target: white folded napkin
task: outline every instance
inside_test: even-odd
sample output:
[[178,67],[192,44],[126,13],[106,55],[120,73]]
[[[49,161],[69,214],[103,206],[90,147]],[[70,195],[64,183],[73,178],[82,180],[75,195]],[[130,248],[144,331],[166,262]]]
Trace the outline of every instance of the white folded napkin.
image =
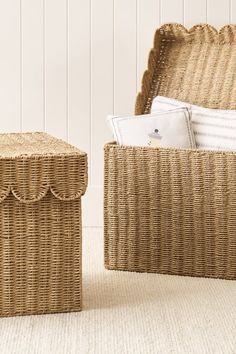
[[187,108],[179,108],[165,112],[158,112],[151,114],[131,116],[109,116],[108,121],[113,133],[114,137],[118,144],[122,145],[137,146],[165,147],[186,148],[195,148],[195,142],[190,120],[190,115]]

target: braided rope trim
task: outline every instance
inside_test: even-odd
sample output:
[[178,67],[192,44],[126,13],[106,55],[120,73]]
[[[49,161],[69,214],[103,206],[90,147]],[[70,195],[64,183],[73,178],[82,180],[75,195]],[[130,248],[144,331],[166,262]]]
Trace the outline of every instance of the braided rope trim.
[[45,185],[47,186],[41,186],[40,190],[37,194],[33,194],[28,197],[27,197],[23,195],[18,191],[16,187],[12,186],[8,186],[4,187],[3,188],[0,192],[0,203],[1,203],[11,194],[19,201],[23,203],[31,203],[39,201],[44,198],[47,194],[49,192],[51,192],[54,196],[56,198],[63,201],[69,201],[77,199],[84,195],[86,188],[86,186],[84,186],[75,193],[68,194],[62,193],[63,192],[57,190],[56,188],[57,187]]

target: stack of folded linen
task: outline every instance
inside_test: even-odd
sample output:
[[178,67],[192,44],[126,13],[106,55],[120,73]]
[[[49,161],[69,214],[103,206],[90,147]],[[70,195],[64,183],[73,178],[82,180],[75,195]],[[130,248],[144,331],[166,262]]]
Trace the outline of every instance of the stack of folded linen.
[[182,148],[197,148],[203,150],[236,150],[236,111],[228,110],[211,109],[197,106],[166,97],[161,96],[157,96],[153,101],[150,114],[120,117],[118,116],[109,116],[108,120],[116,142],[121,145]]

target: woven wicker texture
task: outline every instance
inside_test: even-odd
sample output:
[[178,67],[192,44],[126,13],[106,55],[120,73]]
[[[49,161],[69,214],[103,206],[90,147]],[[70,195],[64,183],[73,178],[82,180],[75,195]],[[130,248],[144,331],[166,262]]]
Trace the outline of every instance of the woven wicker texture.
[[178,24],[167,24],[157,30],[154,39],[154,46],[149,55],[148,65],[148,69],[144,74],[142,82],[142,89],[136,100],[136,114],[149,113],[152,101],[155,96],[160,95],[174,98],[194,104],[212,108],[236,109],[236,58],[235,54],[236,50],[236,25],[227,25],[223,27],[218,31],[210,25],[197,25],[189,30]]
[[[105,147],[105,193],[104,214],[105,236],[105,266],[109,269],[165,273],[183,275],[236,279],[236,154],[206,151],[124,147],[108,143]],[[148,68],[143,77],[142,92],[138,95],[136,103],[136,113],[149,113],[153,98],[158,94],[213,108],[236,109],[236,26],[225,26],[218,32],[210,26],[206,25],[195,26],[189,31],[180,25],[163,25],[156,33],[154,43],[149,59]]]
[[49,313],[55,312],[76,311],[81,309],[81,197],[85,192],[87,184],[87,161],[86,154],[67,144],[44,133],[27,133],[23,134],[0,134],[0,316]]

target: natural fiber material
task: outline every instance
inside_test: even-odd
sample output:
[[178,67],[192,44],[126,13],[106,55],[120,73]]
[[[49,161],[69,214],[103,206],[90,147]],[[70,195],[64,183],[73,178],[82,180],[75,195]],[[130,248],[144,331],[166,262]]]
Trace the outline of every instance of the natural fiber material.
[[23,134],[0,134],[0,316],[73,311],[81,310],[81,205],[80,198],[85,192],[87,181],[87,163],[86,154],[67,144],[44,133],[27,133]]
[[113,144],[107,144],[105,148],[105,262],[106,268],[113,269],[153,272],[225,278],[232,279],[236,278],[236,181],[236,153],[205,152],[196,150],[185,150],[123,147]]
[[[114,269],[166,273],[186,275],[236,279],[236,153],[211,152],[209,151],[122,147],[114,144],[106,144],[105,150],[105,264],[107,268]],[[153,99],[157,94],[212,108],[236,109],[236,26],[225,26],[218,32],[209,25],[198,25],[188,31],[182,25],[163,25],[156,33],[154,43],[149,59],[148,68],[143,77],[142,92],[138,95],[136,103],[136,114],[148,113]]]
[[181,25],[175,24],[166,24],[156,31],[154,42],[154,46],[149,55],[148,67],[143,76],[141,93],[138,96],[136,102],[136,114],[140,114],[149,113],[153,98],[158,95],[165,96],[198,105],[211,108],[236,109],[236,102],[235,98],[236,92],[236,59],[235,55],[236,47],[236,25],[227,25],[223,27],[218,31],[210,25],[197,25],[188,30]]

